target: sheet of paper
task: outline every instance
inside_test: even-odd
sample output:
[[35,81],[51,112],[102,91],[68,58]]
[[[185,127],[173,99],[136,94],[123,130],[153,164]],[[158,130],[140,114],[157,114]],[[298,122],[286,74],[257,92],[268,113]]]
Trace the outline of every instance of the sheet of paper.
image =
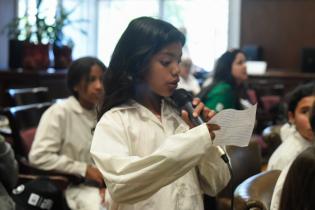
[[256,116],[257,104],[255,104],[244,110],[225,109],[216,114],[212,119],[207,122],[209,123],[216,124],[220,126],[220,130],[214,132],[216,136],[212,143],[215,145],[222,145],[220,146],[229,145],[241,146],[243,147],[248,145],[252,135],[253,130],[255,123]]

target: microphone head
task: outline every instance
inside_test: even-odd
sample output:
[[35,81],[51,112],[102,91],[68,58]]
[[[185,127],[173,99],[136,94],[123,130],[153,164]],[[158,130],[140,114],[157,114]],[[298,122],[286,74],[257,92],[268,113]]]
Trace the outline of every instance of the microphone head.
[[192,100],[193,99],[191,94],[184,89],[176,89],[173,93],[171,97],[172,99],[178,107],[183,107],[187,102],[191,102]]

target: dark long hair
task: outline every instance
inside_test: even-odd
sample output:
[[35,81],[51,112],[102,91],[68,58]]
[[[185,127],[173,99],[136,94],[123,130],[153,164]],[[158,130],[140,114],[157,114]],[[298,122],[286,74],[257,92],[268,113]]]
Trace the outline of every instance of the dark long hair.
[[297,157],[291,165],[284,183],[280,200],[280,206],[279,210],[315,210],[315,147],[311,146],[305,150],[299,155]]
[[310,120],[311,127],[313,132],[315,133],[315,101],[312,106],[312,108],[311,113],[309,119],[310,117],[309,121]]
[[99,118],[107,111],[114,107],[122,104],[126,102],[130,99],[134,98],[135,94],[134,88],[136,83],[142,80],[149,69],[148,65],[151,58],[164,47],[169,44],[175,42],[180,42],[183,46],[185,42],[185,36],[177,29],[169,23],[161,20],[148,17],[140,17],[131,21],[119,40],[115,48],[109,64],[108,70],[104,77],[104,81],[105,93],[99,114]]
[[298,104],[302,98],[315,95],[315,82],[311,82],[297,86],[294,90],[287,94],[286,99],[288,102],[288,111],[294,113],[296,108]]
[[80,83],[81,79],[84,78],[88,82],[90,71],[92,67],[92,66],[97,65],[105,72],[107,69],[105,65],[98,58],[94,57],[86,56],[87,57],[83,57],[79,58],[72,62],[69,68],[67,75],[67,86],[69,90],[73,96],[78,97],[77,93],[74,89],[75,86]]
[[241,53],[245,55],[245,53],[239,49],[234,49],[232,50],[226,51],[225,53],[220,56],[216,62],[214,70],[213,80],[211,84],[210,84],[206,87],[202,89],[198,95],[198,97],[202,99],[202,100],[206,100],[207,95],[211,90],[214,86],[221,82],[225,82],[229,84],[233,87],[234,94],[237,96],[238,100],[236,103],[239,109],[241,106],[239,103],[240,97],[246,95],[247,84],[242,84],[238,86],[237,87],[236,81],[232,74],[232,65],[238,53]]
[[232,85],[234,88],[236,85],[236,81],[232,74],[232,65],[238,53],[241,53],[245,55],[242,51],[238,49],[233,49],[235,50],[228,51],[226,52],[222,55],[220,57],[217,61],[215,66],[213,79],[214,83],[218,83],[223,81],[228,83]]

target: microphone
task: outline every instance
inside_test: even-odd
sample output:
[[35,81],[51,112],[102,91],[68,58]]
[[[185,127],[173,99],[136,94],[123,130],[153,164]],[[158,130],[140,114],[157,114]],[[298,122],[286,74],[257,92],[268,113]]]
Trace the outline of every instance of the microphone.
[[[203,119],[199,116],[198,117],[194,117],[193,114],[194,108],[192,102],[193,98],[191,94],[184,89],[176,89],[172,95],[171,98],[175,103],[177,106],[178,107],[187,111],[189,115],[189,117],[192,123],[196,126],[200,125],[204,123]],[[221,158],[228,164],[229,164],[229,160],[225,152],[222,147],[218,146],[217,147],[221,155]]]
[[201,119],[201,117],[200,116],[196,117],[193,116],[194,108],[192,104],[193,97],[192,96],[190,93],[183,89],[176,89],[172,95],[171,97],[175,103],[178,107],[187,111],[189,115],[189,117],[194,126],[200,125],[205,122]]

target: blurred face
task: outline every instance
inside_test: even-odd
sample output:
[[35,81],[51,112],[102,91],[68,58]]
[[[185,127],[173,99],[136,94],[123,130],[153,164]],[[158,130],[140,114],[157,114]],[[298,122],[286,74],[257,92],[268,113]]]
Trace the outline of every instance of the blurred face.
[[182,62],[180,64],[180,76],[185,79],[187,79],[189,75],[191,70],[192,64],[191,60],[190,60],[187,59],[183,61],[182,59]]
[[102,82],[103,74],[102,68],[95,64],[91,67],[88,79],[86,82],[86,78],[82,78],[79,84],[76,85],[74,89],[78,94],[78,99],[80,103],[84,108],[89,109],[93,109],[97,103],[98,103],[102,96],[103,92],[103,86]]
[[232,75],[235,79],[237,83],[237,84],[241,84],[243,81],[247,80],[248,77],[246,69],[246,59],[244,54],[242,53],[238,53],[235,58],[232,64],[232,71],[231,69]]
[[309,120],[309,117],[313,102],[315,101],[315,96],[309,96],[303,98],[299,101],[295,110],[294,113],[289,113],[289,121],[295,125],[298,132],[306,139],[310,141],[312,141],[314,137],[314,135],[311,128]]
[[177,42],[168,45],[159,52],[152,57],[149,64],[149,68],[150,70],[146,76],[145,80],[149,87],[152,92],[160,96],[170,96],[177,87],[177,84],[179,80],[179,75],[180,71],[179,64],[181,58],[182,52],[182,47],[181,43]]

